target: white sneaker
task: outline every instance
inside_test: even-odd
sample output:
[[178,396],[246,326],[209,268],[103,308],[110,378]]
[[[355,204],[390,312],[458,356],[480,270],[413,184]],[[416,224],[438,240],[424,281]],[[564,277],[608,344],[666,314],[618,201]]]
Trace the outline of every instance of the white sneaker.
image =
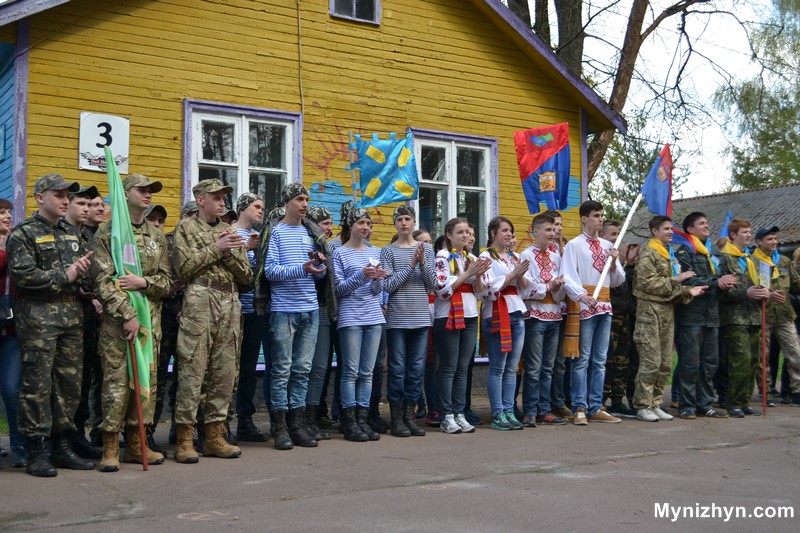
[[585,412],[585,408],[578,408],[574,416],[573,421],[573,425],[588,425],[588,421]]
[[648,422],[658,422],[660,419],[651,408],[647,408],[643,409],[639,409],[636,415],[637,419]]
[[464,413],[459,414],[455,415],[455,420],[456,424],[460,427],[463,433],[471,433],[475,431],[475,429],[465,418]]
[[457,434],[462,432],[462,429],[456,422],[453,414],[448,414],[440,421],[440,431],[449,434]]
[[659,420],[664,421],[668,421],[673,420],[674,417],[664,411],[658,406],[653,406],[651,409],[653,413],[657,416]]

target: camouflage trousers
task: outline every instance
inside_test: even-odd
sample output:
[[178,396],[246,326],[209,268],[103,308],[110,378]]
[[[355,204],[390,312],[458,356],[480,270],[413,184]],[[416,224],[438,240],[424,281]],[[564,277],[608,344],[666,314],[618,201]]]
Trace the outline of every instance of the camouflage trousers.
[[636,324],[633,337],[639,352],[639,366],[635,380],[635,392],[633,398],[633,407],[638,410],[660,405],[663,399],[663,391],[671,370],[673,340],[674,334],[674,308],[673,304],[640,299],[637,306]]
[[769,326],[767,335],[768,343],[774,334],[786,361],[786,368],[788,372],[790,381],[790,389],[794,395],[800,395],[800,341],[794,323],[790,321],[774,326]]
[[[100,329],[99,342],[103,379],[101,396],[103,416],[100,429],[105,432],[121,432],[126,426],[138,426],[138,419],[132,381],[129,377],[127,354],[128,341],[124,339],[121,323],[105,319]],[[160,341],[160,332],[153,332],[154,360],[149,369],[151,387],[149,393],[142,396],[142,417],[144,425],[150,425],[153,420],[157,396],[157,374],[158,352]]]
[[178,384],[175,418],[176,424],[195,424],[198,414],[198,406],[204,423],[225,422],[231,401],[237,372],[240,344],[240,327],[241,305],[237,294],[189,284],[185,293],[177,344]]
[[748,406],[753,393],[757,374],[760,365],[759,361],[760,347],[760,326],[725,325],[721,329],[728,361],[728,380],[727,403],[724,407],[729,409],[736,408],[742,408]]
[[631,400],[635,389],[635,378],[638,368],[639,359],[637,349],[632,337],[635,326],[635,320],[631,317],[624,315],[619,316],[615,314],[612,318],[611,341],[609,356],[606,363],[606,373],[604,387],[604,398],[610,398],[613,403],[619,403],[625,397]]
[[83,310],[78,302],[65,302],[51,303],[19,298],[16,303],[16,322],[22,360],[22,380],[19,393],[20,397],[18,419],[20,433],[27,438],[45,437],[75,430],[73,420],[80,398],[82,381],[83,347]]

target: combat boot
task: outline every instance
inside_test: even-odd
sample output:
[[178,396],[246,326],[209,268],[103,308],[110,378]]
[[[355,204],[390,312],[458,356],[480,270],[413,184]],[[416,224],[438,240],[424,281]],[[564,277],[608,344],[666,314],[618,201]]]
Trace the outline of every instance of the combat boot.
[[404,407],[402,403],[398,402],[396,403],[390,403],[391,425],[391,435],[398,437],[411,437],[411,432],[403,421]]
[[330,440],[331,437],[330,433],[322,429],[319,424],[319,414],[320,410],[319,406],[311,405],[307,405],[305,410],[306,420],[306,427],[308,428],[309,432],[315,440]]
[[305,430],[305,407],[289,409],[286,417],[289,435],[293,443],[298,446],[305,447],[318,447],[318,442]]
[[380,439],[380,434],[372,428],[368,421],[369,415],[369,408],[367,407],[355,406],[356,419],[356,423],[363,433],[367,435],[369,441],[376,441]]
[[117,432],[103,432],[102,436],[103,440],[103,452],[101,461],[99,465],[101,472],[117,472],[120,466],[119,457],[120,450],[119,445],[119,438]]
[[358,442],[365,442],[369,440],[368,435],[364,432],[356,421],[355,407],[349,407],[341,411],[341,428],[344,434],[344,438],[349,441]]
[[176,424],[176,447],[174,451],[174,457],[177,462],[187,464],[193,464],[198,463],[199,457],[194,447],[193,442],[194,426],[191,424]]
[[403,418],[403,422],[409,429],[412,436],[425,436],[426,434],[425,430],[419,427],[416,423],[415,414],[416,406],[416,402],[406,402]]
[[225,439],[226,430],[226,426],[224,422],[214,422],[205,424],[204,428],[205,436],[205,443],[203,451],[203,456],[214,456],[222,458],[237,458],[241,455],[241,451],[239,447],[231,444]]
[[250,442],[266,442],[269,437],[264,433],[260,431],[258,427],[254,424],[251,416],[239,416],[238,420],[236,436],[239,441]]
[[25,444],[28,455],[28,461],[26,469],[27,473],[36,477],[53,477],[57,476],[57,470],[50,461],[48,457],[47,443],[44,437],[28,437]]
[[370,406],[368,412],[368,417],[367,421],[370,427],[376,432],[381,434],[386,433],[389,429],[389,424],[380,416],[379,408],[380,398],[377,397],[370,400]]
[[148,447],[146,442],[141,441],[138,427],[128,426],[126,429],[126,437],[127,445],[124,454],[124,462],[129,463],[143,463],[143,454],[146,453],[148,465],[158,465],[163,463],[165,459],[163,455],[152,450]]
[[50,456],[50,460],[53,465],[59,468],[63,468],[77,470],[93,470],[96,466],[93,462],[81,460],[71,447],[72,435],[68,433],[61,433],[56,435],[52,442],[52,450]]
[[90,459],[100,459],[102,456],[102,449],[92,446],[90,442],[86,439],[85,433],[77,433],[73,436],[72,443],[72,447],[78,456]]
[[275,449],[282,450],[289,450],[293,448],[293,443],[288,431],[286,423],[286,416],[287,412],[284,410],[270,410],[270,420],[271,426],[270,431],[273,436]]

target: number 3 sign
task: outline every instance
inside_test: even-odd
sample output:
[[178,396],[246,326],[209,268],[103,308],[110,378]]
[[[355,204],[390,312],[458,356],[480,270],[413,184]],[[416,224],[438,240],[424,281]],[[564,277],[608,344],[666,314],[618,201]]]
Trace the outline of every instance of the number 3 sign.
[[115,161],[121,174],[128,174],[129,142],[130,123],[128,118],[104,114],[87,112],[81,112],[80,121],[79,146],[79,169],[106,172],[106,165],[104,148],[109,147],[114,155]]

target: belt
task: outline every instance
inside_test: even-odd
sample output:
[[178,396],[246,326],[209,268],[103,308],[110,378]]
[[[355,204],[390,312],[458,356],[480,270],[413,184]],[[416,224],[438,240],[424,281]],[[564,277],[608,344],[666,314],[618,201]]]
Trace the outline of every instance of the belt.
[[71,293],[62,293],[54,295],[48,295],[48,297],[39,297],[39,295],[31,294],[17,294],[16,297],[19,300],[26,300],[39,303],[63,303],[68,304],[77,303],[78,299],[75,293],[69,292]]
[[235,283],[231,282],[222,282],[210,280],[202,277],[197,277],[190,280],[190,284],[196,285],[220,291],[234,293],[238,293],[238,289]]

